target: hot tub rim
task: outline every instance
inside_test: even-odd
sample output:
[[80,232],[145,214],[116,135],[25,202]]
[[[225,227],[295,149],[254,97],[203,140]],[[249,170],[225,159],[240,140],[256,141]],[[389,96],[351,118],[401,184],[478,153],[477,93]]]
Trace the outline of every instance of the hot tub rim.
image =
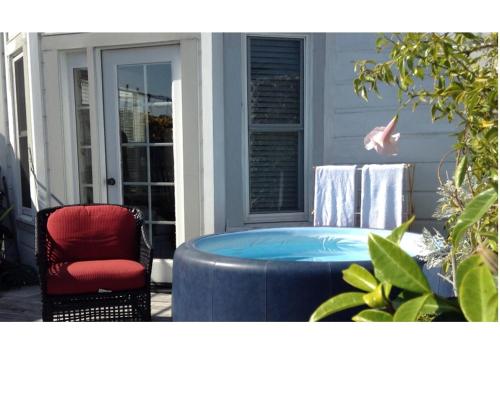
[[[243,258],[235,256],[223,255],[205,251],[199,248],[195,244],[197,241],[218,236],[222,236],[231,233],[243,233],[251,231],[256,231],[266,229],[282,229],[301,228],[299,227],[273,227],[269,228],[262,228],[232,231],[215,233],[207,235],[200,236],[186,241],[177,247],[174,253],[173,259],[175,262],[175,255],[179,249],[187,249],[191,251],[194,251],[206,259],[215,260],[220,263],[224,263],[228,264],[233,263],[262,263],[275,262],[277,261],[285,263],[295,264],[299,261],[291,260],[259,259],[251,258]],[[366,260],[353,260],[331,261],[324,261],[302,260],[299,262],[314,264],[319,262],[344,263],[373,264],[371,259]],[[315,228],[327,228],[357,230],[361,229],[368,230],[373,230],[387,232],[388,236],[392,230],[369,228],[343,227],[333,227],[323,226]],[[405,252],[418,262],[422,261],[419,254],[411,254],[406,251]],[[412,235],[409,237],[416,237],[423,236],[419,233],[413,232],[405,232],[405,235]],[[310,227],[302,227],[306,229]]]

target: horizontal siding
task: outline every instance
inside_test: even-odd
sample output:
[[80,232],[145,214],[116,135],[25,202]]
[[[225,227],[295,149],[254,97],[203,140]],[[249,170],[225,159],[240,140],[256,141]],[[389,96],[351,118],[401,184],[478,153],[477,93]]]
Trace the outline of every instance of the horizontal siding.
[[[387,59],[387,53],[376,53],[375,48],[376,34],[366,34],[343,34],[327,35],[326,46],[325,81],[325,117],[324,164],[410,163],[415,163],[415,174],[413,192],[413,200],[417,219],[412,227],[412,231],[421,231],[423,227],[443,230],[443,223],[432,218],[438,199],[436,189],[439,185],[437,171],[440,161],[451,149],[455,139],[451,134],[458,130],[457,125],[446,121],[431,122],[429,106],[422,104],[413,112],[409,109],[401,110],[397,130],[400,134],[399,155],[390,157],[381,156],[372,151],[364,150],[363,137],[375,127],[386,125],[399,109],[395,88],[381,84],[379,88],[382,99],[370,94],[367,103],[353,92],[354,64],[356,60],[371,59],[379,62]],[[447,173],[451,177],[454,167],[454,158],[449,156],[441,169],[441,175],[444,179]],[[432,81],[428,79],[421,83],[428,88],[432,85]]]
[[334,33],[329,35],[336,40],[336,52],[349,52],[354,50],[365,51],[370,51],[374,54],[375,42],[377,35],[372,33]]
[[[333,114],[336,133],[336,137],[351,137],[356,136],[363,137],[375,127],[386,125],[395,114],[394,108],[375,108],[370,111],[363,109],[352,109],[338,110],[337,108]],[[403,138],[408,135],[423,134],[433,134],[437,133],[444,134],[450,134],[456,130],[453,125],[445,121],[439,121],[432,123],[426,123],[425,127],[415,122],[415,119],[424,119],[429,116],[429,111],[428,107],[418,107],[414,113],[406,113],[402,115],[398,121],[397,131],[401,133]]]
[[[368,93],[368,102],[355,94],[352,81],[345,83],[341,83],[335,82],[335,87],[336,95],[338,99],[335,107],[335,111],[359,109],[360,110],[387,109],[392,109],[395,113],[399,107],[397,100],[397,94],[394,87],[385,84],[381,84],[378,86],[380,98],[373,93]],[[425,125],[430,124],[430,117],[427,117],[428,121],[425,121]],[[409,108],[405,113],[407,112],[411,114],[411,110]]]
[[382,156],[378,154],[373,150],[367,151],[364,146],[362,137],[343,137],[335,138],[328,156],[327,160],[334,164],[354,163],[358,164],[377,163],[423,163],[432,162],[437,163],[450,149],[455,140],[452,136],[437,134],[430,135],[424,134],[417,134],[408,136],[402,135],[399,145],[399,154],[396,156]]

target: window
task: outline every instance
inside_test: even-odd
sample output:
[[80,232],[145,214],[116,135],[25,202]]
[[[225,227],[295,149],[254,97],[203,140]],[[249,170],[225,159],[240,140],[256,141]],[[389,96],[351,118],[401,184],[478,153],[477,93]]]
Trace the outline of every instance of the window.
[[248,161],[249,214],[304,213],[304,40],[300,38],[281,38],[247,37],[247,46]]
[[75,116],[77,144],[78,160],[79,188],[80,202],[84,204],[93,203],[92,165],[92,153],[91,142],[90,119],[89,95],[88,74],[86,68],[75,68],[73,71],[74,93],[75,99]]
[[28,132],[26,108],[24,65],[24,58],[20,56],[13,60],[14,82],[15,120],[17,132],[18,153],[20,170],[21,204],[23,208],[30,210],[32,209],[30,182],[29,157],[28,136]]

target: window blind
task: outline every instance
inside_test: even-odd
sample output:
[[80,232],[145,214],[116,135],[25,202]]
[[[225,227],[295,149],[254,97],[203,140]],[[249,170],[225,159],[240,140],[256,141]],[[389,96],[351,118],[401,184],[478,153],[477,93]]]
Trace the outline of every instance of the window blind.
[[249,131],[248,135],[249,159],[249,191],[250,213],[303,212],[303,44],[303,39],[248,37],[248,119]]

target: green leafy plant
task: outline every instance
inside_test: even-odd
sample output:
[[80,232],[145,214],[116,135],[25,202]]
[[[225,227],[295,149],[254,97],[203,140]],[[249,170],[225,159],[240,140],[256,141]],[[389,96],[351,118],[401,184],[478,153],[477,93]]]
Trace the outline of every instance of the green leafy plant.
[[[363,322],[420,321],[431,321],[439,319],[467,320],[472,321],[498,321],[498,293],[496,284],[492,274],[480,255],[474,255],[462,262],[457,273],[458,283],[458,298],[443,298],[433,293],[419,264],[400,247],[399,243],[404,233],[413,221],[414,217],[396,229],[386,238],[373,234],[369,234],[368,245],[374,269],[374,274],[357,264],[352,264],[342,272],[344,281],[361,291],[342,293],[331,298],[319,306],[310,317],[310,321],[317,321],[343,310],[361,306],[368,307],[352,317],[353,321]],[[483,206],[475,210],[485,210]]]
[[[450,152],[455,154],[456,168],[452,179],[443,181],[438,174],[440,185],[437,192],[440,196],[435,216],[446,221],[444,237],[437,233],[433,236],[426,230],[424,239],[431,250],[427,259],[434,265],[441,264],[444,278],[452,282],[456,298],[446,302],[430,292],[419,266],[397,246],[398,236],[392,235],[385,240],[373,234],[368,241],[374,267],[374,277],[377,283],[389,287],[393,286],[402,290],[395,299],[385,298],[383,307],[377,307],[383,314],[369,310],[352,318],[361,321],[372,319],[388,320],[388,313],[394,320],[433,319],[458,306],[461,317],[471,321],[497,319],[498,257],[498,33],[396,33],[380,35],[375,44],[377,51],[386,53],[389,59],[378,63],[372,60],[357,61],[355,67],[354,92],[366,101],[371,92],[380,97],[379,84],[394,86],[401,108],[411,107],[414,111],[418,106],[427,105],[432,122],[445,119],[457,126],[456,141]],[[352,280],[354,273],[344,274],[345,279],[356,287]],[[394,232],[405,233],[401,227]],[[312,320],[321,319],[313,313]],[[329,303],[330,307],[338,308],[335,303]]]
[[433,122],[444,118],[457,126],[456,142],[449,153],[455,153],[456,169],[451,182],[441,180],[440,190],[445,192],[439,203],[441,219],[445,219],[448,241],[453,247],[443,260],[443,266],[456,290],[457,287],[455,275],[460,261],[482,249],[498,254],[497,236],[498,220],[498,204],[482,205],[487,208],[485,212],[475,211],[475,218],[462,216],[464,209],[472,199],[479,195],[484,199],[495,199],[498,186],[498,33],[492,33],[396,33],[380,35],[375,44],[377,51],[388,54],[387,61],[378,63],[371,60],[359,60],[354,67],[358,74],[354,81],[354,92],[366,100],[371,92],[379,96],[379,85],[384,84],[394,87],[402,109],[409,106],[413,109],[426,104]]

